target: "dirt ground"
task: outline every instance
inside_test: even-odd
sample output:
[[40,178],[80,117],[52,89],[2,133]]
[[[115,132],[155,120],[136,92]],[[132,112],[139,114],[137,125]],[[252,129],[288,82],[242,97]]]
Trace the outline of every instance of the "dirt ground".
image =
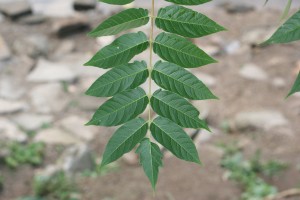
[[[262,48],[254,45],[245,50],[232,55],[222,54],[215,56],[219,63],[203,67],[196,70],[210,74],[218,81],[212,89],[221,100],[210,102],[211,108],[208,119],[210,126],[220,129],[222,122],[230,119],[242,110],[256,110],[265,109],[276,110],[282,113],[289,121],[289,126],[268,131],[249,131],[243,132],[235,131],[229,134],[223,133],[215,135],[212,139],[199,145],[199,154],[204,165],[200,167],[194,164],[184,162],[173,157],[164,158],[164,167],[161,169],[155,197],[153,194],[149,183],[140,167],[120,162],[120,169],[116,171],[97,178],[79,178],[77,182],[83,200],[148,200],[152,199],[167,200],[238,200],[241,193],[239,186],[234,183],[223,178],[224,171],[220,166],[221,150],[215,145],[222,142],[238,141],[243,147],[246,154],[250,154],[260,149],[264,159],[275,159],[287,163],[290,167],[270,181],[281,191],[296,187],[300,182],[300,173],[297,168],[300,163],[300,122],[300,102],[299,96],[294,96],[286,100],[284,99],[295,78],[294,70],[300,58],[300,44],[295,43],[286,45],[278,45]],[[239,40],[248,32],[259,27],[277,27],[279,11],[269,9],[234,15],[228,14],[222,9],[216,10],[204,10],[206,14],[226,27],[229,31],[197,40],[197,45],[206,44],[217,36],[227,43],[231,41]],[[32,177],[36,169],[27,166],[15,171],[4,169],[3,173],[8,181],[4,192],[0,194],[0,200],[8,200],[30,194]],[[246,80],[238,74],[239,70],[244,64],[249,62],[255,63],[267,72],[270,77],[281,77],[287,81],[286,85],[280,89],[273,87],[269,81],[263,82]],[[47,34],[47,24],[35,25],[33,30],[27,26],[16,23],[3,22],[0,27],[1,34],[5,36],[9,43],[12,43],[15,37],[22,37],[22,35],[38,32]],[[96,155],[100,155],[112,131],[101,128],[95,140],[90,144]],[[81,52],[90,51],[94,42],[82,34],[77,34],[70,38],[76,41],[76,49]],[[81,113],[79,109],[73,108],[68,112],[89,116],[90,113]],[[55,159],[56,154],[52,154],[49,149],[47,163]],[[60,41],[54,36],[50,38],[54,44]],[[94,24],[98,21],[95,16]]]

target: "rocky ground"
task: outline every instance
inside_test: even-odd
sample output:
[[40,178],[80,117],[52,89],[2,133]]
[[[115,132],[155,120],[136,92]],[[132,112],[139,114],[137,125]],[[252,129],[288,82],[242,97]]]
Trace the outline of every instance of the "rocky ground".
[[[128,154],[118,165],[117,170],[95,178],[79,175],[86,170],[95,170],[94,157],[100,158],[106,143],[113,132],[114,128],[90,127],[84,126],[92,114],[105,99],[94,98],[83,95],[85,91],[97,77],[104,73],[104,70],[90,67],[83,67],[83,63],[87,61],[97,50],[113,41],[114,37],[91,39],[86,36],[87,32],[105,18],[124,8],[105,6],[101,4],[95,4],[93,0],[59,1],[46,4],[42,1],[23,1],[0,1],[0,104],[0,176],[4,179],[3,189],[0,193],[0,199],[9,200],[31,195],[34,176],[42,174],[47,176],[61,169],[71,176],[75,174],[78,191],[77,198],[85,200],[105,199],[130,200],[153,199],[151,188],[133,154]],[[281,191],[299,186],[300,182],[300,150],[299,141],[300,95],[285,99],[300,67],[299,44],[280,45],[269,47],[261,47],[257,45],[271,34],[278,25],[279,10],[268,7],[258,10],[254,7],[243,4],[232,3],[211,8],[199,8],[199,10],[226,27],[228,31],[194,41],[202,48],[220,62],[192,71],[220,97],[220,101],[193,102],[201,112],[202,117],[207,119],[214,133],[201,132],[195,140],[204,165],[200,168],[195,165],[183,162],[167,154],[160,175],[155,199],[218,200],[228,200],[239,199],[241,189],[235,184],[223,177],[224,171],[220,166],[222,151],[215,145],[224,142],[237,141],[240,147],[249,155],[257,150],[261,150],[263,159],[275,159],[288,164],[288,169],[269,181]],[[23,165],[15,169],[8,168],[3,161],[8,154],[7,144],[13,141],[22,144],[41,142],[46,145],[43,162],[37,166]],[[147,52],[138,56],[137,59],[148,59]],[[142,31],[149,32],[148,27],[144,26]]]

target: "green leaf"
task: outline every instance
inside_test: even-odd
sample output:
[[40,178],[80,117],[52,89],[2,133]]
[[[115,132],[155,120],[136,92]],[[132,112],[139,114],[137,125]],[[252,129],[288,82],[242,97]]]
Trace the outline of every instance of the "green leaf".
[[162,165],[162,159],[163,155],[160,150],[158,146],[154,143],[150,142],[149,138],[145,138],[140,144],[141,145],[137,148],[136,153],[139,154],[140,159],[140,163],[143,167],[145,173],[150,181],[152,185],[152,188],[155,190],[156,185],[158,177],[159,169]]
[[131,8],[126,10],[125,10],[109,18],[102,23],[96,28],[88,34],[89,36],[96,37],[111,35],[114,35],[126,30],[139,27],[148,23],[149,19],[148,14],[148,10],[140,8]]
[[300,10],[297,12],[284,23],[271,37],[271,38],[264,42],[262,45],[266,45],[280,43],[286,43],[298,40],[300,40]]
[[127,63],[136,55],[146,50],[149,44],[147,37],[143,32],[139,32],[137,33],[130,33],[122,35],[113,42],[110,45],[106,46],[96,53],[96,55],[92,57],[93,58],[84,65],[88,66],[94,66],[99,67],[105,69],[117,66],[123,64]]
[[163,59],[170,62],[181,66],[187,68],[193,68],[198,67],[212,63],[217,63],[214,59],[209,56],[190,41],[182,37],[169,33],[160,33],[156,38],[154,43],[153,50],[157,54]]
[[143,89],[139,88],[135,88],[137,89],[127,90],[116,95],[107,101],[101,106],[98,109],[90,121],[86,125],[109,126],[114,126],[122,124],[126,122],[135,118],[144,111],[149,101],[148,97]]
[[91,96],[102,97],[109,97],[121,92],[130,88],[133,89],[137,87],[146,81],[148,74],[147,66],[145,62],[139,62],[135,61],[134,63],[124,64],[114,68],[109,71],[96,80],[92,85],[87,91],[86,94]]
[[198,79],[198,78],[188,71],[181,67],[171,63],[167,62],[162,62],[160,61],[156,63],[152,72],[152,78],[157,85],[165,89],[176,93],[180,95],[189,99],[197,100],[214,99],[218,98],[207,88],[205,84]]
[[291,96],[292,95],[297,92],[300,92],[300,71],[298,75],[298,76],[293,86],[293,87],[289,93],[287,97]]
[[157,90],[153,95],[150,100],[153,110],[159,115],[169,119],[181,126],[184,127],[189,128],[193,128],[197,129],[202,128],[209,130],[207,124],[203,121],[199,119],[199,111],[190,103],[188,101],[177,94],[167,91]]
[[215,22],[204,15],[187,8],[180,6],[175,5],[171,5],[160,9],[156,18],[156,23],[157,27],[162,29],[165,31],[177,34],[185,37],[194,38],[200,37],[212,34],[226,29],[219,25]]
[[114,134],[109,141],[106,147],[104,152],[102,161],[101,166],[102,167],[114,161],[115,161],[133,149],[146,135],[148,128],[148,122],[141,118],[137,118],[128,122],[119,128]]
[[193,142],[189,136],[183,131],[181,127],[176,124],[168,119],[161,117],[157,117],[151,124],[150,129],[153,137],[162,145],[167,149],[170,151],[177,157],[184,160],[194,162],[199,164],[202,162],[200,162],[197,150]]
[[206,3],[212,1],[210,0],[166,0],[167,2],[171,2],[176,4],[185,5],[198,5]]
[[108,4],[119,5],[125,5],[130,3],[134,1],[135,0],[98,0],[100,1]]

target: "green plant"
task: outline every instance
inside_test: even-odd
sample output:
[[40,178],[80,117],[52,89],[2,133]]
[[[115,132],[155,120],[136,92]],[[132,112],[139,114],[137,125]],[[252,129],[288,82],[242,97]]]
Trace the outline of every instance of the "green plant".
[[[150,21],[151,27],[148,39],[145,33],[141,32],[125,34],[117,38],[114,42],[98,51],[85,65],[98,67],[110,70],[95,81],[85,94],[98,97],[112,97],[99,108],[87,125],[106,126],[115,126],[123,124],[115,133],[109,141],[106,147],[101,165],[104,166],[116,160],[126,153],[132,150],[139,143],[136,153],[139,154],[141,164],[154,189],[157,181],[159,168],[162,164],[163,155],[155,141],[149,138],[151,134],[154,139],[180,159],[200,164],[197,150],[190,137],[183,131],[182,127],[200,129],[209,129],[206,123],[199,118],[199,112],[187,99],[197,100],[218,99],[198,78],[184,68],[194,68],[217,62],[186,38],[197,38],[225,30],[224,28],[204,15],[179,5],[200,5],[211,0],[166,0],[169,2],[177,4],[161,8],[155,17],[154,5],[156,0],[152,0],[150,16],[148,10],[141,8],[130,8],[110,17],[89,33],[89,36],[96,37],[119,34],[121,32],[132,28],[136,28],[146,24]],[[136,55],[146,50],[149,46],[149,62],[141,61],[128,62]],[[150,107],[147,120],[137,117],[145,111],[148,104],[160,116],[153,120]],[[105,3],[122,5],[130,3],[135,0],[101,0]],[[153,52],[165,61],[159,61],[153,66]],[[139,86],[148,79],[148,94]],[[152,80],[163,89],[152,92]],[[160,33],[154,38],[154,25],[165,32]]]
[[12,143],[8,145],[9,152],[9,156],[5,157],[5,164],[12,168],[16,168],[21,165],[24,164],[39,165],[42,163],[43,159],[44,145],[43,143],[39,143],[21,144],[17,142],[12,142]]
[[50,177],[45,177],[41,176],[35,177],[34,184],[34,193],[35,197],[34,198],[38,199],[57,200],[55,199],[64,200],[76,200],[76,198],[72,197],[76,192],[76,187],[72,180],[68,177],[66,176],[64,172],[59,172]]
[[[293,15],[285,22],[279,28],[268,40],[261,44],[263,45],[278,44],[283,43],[287,43],[300,40],[300,10]],[[297,92],[300,92],[300,71],[298,75],[298,76],[292,88],[287,97],[288,97],[292,95]],[[283,15],[287,15],[288,12],[291,5],[292,0],[289,0],[289,1]]]
[[277,193],[277,188],[265,182],[259,175],[263,175],[272,177],[276,175],[287,167],[285,164],[272,160],[265,163],[261,161],[261,155],[259,151],[250,159],[248,160],[245,159],[242,152],[240,148],[235,144],[227,145],[223,144],[219,146],[224,150],[223,157],[221,161],[221,166],[227,170],[227,176],[228,178],[237,182],[243,187],[243,192],[241,198],[244,200],[263,200],[267,197],[269,197]]

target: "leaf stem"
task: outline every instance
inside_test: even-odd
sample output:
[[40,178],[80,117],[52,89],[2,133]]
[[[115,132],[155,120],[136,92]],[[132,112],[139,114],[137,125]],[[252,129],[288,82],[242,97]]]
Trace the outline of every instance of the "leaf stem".
[[153,66],[152,60],[153,56],[153,42],[154,24],[154,8],[155,4],[154,1],[156,0],[152,0],[152,3],[150,17],[151,22],[150,35],[149,41],[150,45],[149,65],[148,68],[149,75],[148,80],[148,84],[149,92],[148,90],[149,102],[148,120],[149,125],[150,127],[151,119],[151,115],[150,100],[152,93],[152,83],[151,78]]

